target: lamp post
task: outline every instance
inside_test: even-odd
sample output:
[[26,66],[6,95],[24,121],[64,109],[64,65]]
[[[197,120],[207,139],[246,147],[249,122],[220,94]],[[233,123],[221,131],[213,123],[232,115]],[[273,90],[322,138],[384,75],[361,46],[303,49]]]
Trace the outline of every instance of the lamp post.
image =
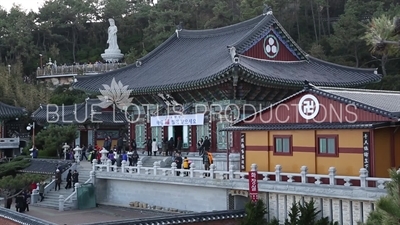
[[34,122],[31,124],[29,123],[26,128],[27,131],[31,131],[32,129],[32,148],[35,148],[35,122]]
[[75,152],[74,156],[75,158],[75,162],[79,165],[81,155],[82,147],[81,149],[78,145],[73,149]]
[[67,152],[70,147],[66,142],[63,147],[62,145],[64,156],[64,160],[66,160],[66,156]]
[[11,65],[6,66],[8,67],[8,72],[10,76],[11,73]]

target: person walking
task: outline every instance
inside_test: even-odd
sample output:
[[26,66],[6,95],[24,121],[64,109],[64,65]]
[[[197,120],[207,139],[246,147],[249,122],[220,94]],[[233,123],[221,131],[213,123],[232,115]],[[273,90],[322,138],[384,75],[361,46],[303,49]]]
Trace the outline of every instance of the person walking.
[[74,170],[73,174],[72,175],[73,189],[73,193],[75,190],[75,184],[79,182],[79,172],[78,174],[77,170]]
[[41,181],[39,184],[39,191],[40,201],[41,203],[44,199],[44,193],[45,185],[46,185],[45,181]]
[[80,161],[83,161],[84,157],[87,162],[88,158],[86,155],[86,154],[88,150],[88,148],[84,145],[82,145],[82,155]]
[[67,189],[71,188],[72,182],[72,170],[69,170],[67,175],[66,182],[67,180],[67,185],[66,185],[65,189]]
[[25,190],[25,194],[24,192],[26,202],[25,209],[28,213],[29,211],[29,205],[31,202],[31,195],[29,191],[30,190]]
[[62,182],[61,177],[61,173],[59,169],[57,169],[55,175],[55,191],[57,191],[57,187],[59,191],[60,190],[61,180]]

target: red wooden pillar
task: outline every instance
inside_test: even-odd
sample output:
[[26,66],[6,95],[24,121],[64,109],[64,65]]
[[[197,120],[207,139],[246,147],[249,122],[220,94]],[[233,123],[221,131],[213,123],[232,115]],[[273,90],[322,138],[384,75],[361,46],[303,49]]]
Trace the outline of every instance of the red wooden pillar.
[[130,123],[129,128],[130,126],[130,140],[132,140],[136,139],[136,123]]
[[212,115],[210,115],[212,119],[211,120],[211,147],[210,151],[212,152],[216,152],[217,150],[217,124],[218,122],[216,118],[215,121],[212,117],[214,116]]
[[165,139],[169,140],[168,127],[169,126],[165,126],[161,129],[163,129],[164,138],[163,142]]
[[233,147],[231,149],[231,153],[239,153],[240,151],[240,143],[241,133],[240,131],[237,131],[233,132]]
[[376,174],[375,169],[376,169],[375,166],[375,134],[374,129],[370,129],[370,161],[370,173],[372,174],[368,175],[371,177],[375,177]]
[[197,126],[193,125],[190,127],[191,131],[191,144],[189,150],[191,152],[196,152],[197,150]]

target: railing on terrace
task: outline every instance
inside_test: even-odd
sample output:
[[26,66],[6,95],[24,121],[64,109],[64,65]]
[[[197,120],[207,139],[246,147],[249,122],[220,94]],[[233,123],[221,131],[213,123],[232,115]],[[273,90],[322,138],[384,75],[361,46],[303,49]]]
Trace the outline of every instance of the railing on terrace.
[[62,75],[67,75],[69,74],[74,75],[95,74],[102,73],[118,69],[123,67],[127,65],[126,63],[100,63],[96,64],[75,65],[67,66],[56,66],[40,68],[37,69],[37,77],[43,76]]
[[[299,173],[286,173],[282,172],[282,166],[278,165],[275,168],[275,172],[266,172],[258,171],[258,178],[260,185],[264,182],[298,183],[322,186],[337,186],[365,188],[385,189],[385,184],[391,180],[387,178],[368,177],[368,171],[364,168],[360,168],[360,176],[340,176],[336,174],[336,170],[333,166],[329,168],[328,174],[309,174],[307,166],[302,166]],[[137,175],[158,176],[172,176],[186,178],[186,179],[195,178],[215,179],[224,180],[239,180],[248,179],[248,172],[242,172],[234,171],[234,166],[231,164],[229,171],[215,171],[215,165],[210,165],[210,170],[206,170],[196,169],[194,164],[192,162],[190,169],[177,169],[176,163],[172,163],[171,168],[160,168],[159,162],[155,162],[153,167],[143,167],[142,161],[139,161],[136,167],[127,166],[127,161],[122,161],[122,167],[112,166],[110,160],[105,161],[101,164],[97,164],[96,158],[93,162],[93,170],[97,173],[121,173],[130,174],[133,176]],[[257,168],[257,166],[253,163],[252,168]]]

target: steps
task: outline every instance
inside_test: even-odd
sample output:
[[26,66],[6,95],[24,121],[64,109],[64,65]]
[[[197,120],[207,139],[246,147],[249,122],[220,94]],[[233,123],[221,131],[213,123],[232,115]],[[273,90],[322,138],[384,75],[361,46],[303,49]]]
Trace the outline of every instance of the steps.
[[[54,188],[43,197],[45,197],[43,201],[42,202],[38,202],[34,204],[35,206],[47,208],[59,209],[59,196],[62,195],[64,196],[64,199],[71,195],[73,191],[73,189],[65,189],[66,184],[66,180],[61,183],[61,189],[57,191],[56,192]],[[79,174],[79,183],[82,184],[86,182],[90,177],[90,172],[92,168],[90,162],[83,161],[80,164],[77,168],[77,170]],[[74,206],[72,202],[68,201],[64,203],[64,210],[70,210],[74,208]]]
[[165,168],[170,168],[171,166],[172,160],[171,156],[148,156],[140,158],[144,161],[142,161],[142,166],[145,167],[152,167],[154,166],[154,162],[158,161],[159,162],[165,161],[164,162],[166,163],[161,163],[160,167]]

